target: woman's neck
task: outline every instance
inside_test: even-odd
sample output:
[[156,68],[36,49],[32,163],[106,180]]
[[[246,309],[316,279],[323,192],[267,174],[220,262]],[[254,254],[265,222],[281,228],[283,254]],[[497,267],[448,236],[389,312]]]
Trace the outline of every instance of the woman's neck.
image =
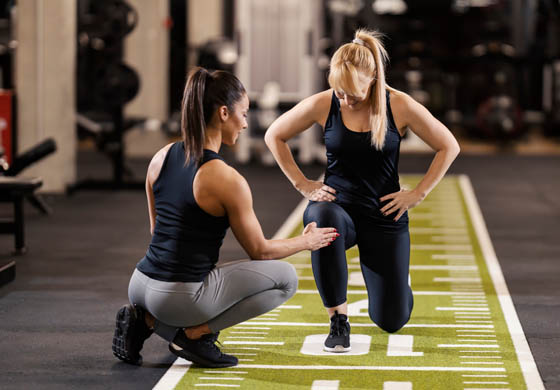
[[206,135],[204,145],[204,149],[208,149],[218,153],[220,149],[222,142],[221,130],[211,127],[207,127],[206,131]]

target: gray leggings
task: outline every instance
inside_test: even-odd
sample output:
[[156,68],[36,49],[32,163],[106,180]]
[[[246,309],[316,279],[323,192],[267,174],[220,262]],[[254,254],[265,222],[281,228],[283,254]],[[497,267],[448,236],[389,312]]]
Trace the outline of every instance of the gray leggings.
[[155,333],[168,341],[172,341],[178,329],[207,323],[213,333],[268,312],[286,301],[295,294],[298,282],[296,272],[293,266],[287,262],[275,260],[258,260],[252,261],[244,260],[228,263],[217,267],[201,282],[165,282],[152,279],[136,269],[131,277],[128,293],[130,302],[141,306],[156,318]]

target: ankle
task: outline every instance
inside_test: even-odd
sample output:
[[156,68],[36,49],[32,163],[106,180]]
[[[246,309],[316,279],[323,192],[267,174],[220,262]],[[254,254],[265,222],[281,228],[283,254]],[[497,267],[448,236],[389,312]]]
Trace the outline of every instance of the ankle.
[[207,324],[203,324],[194,327],[186,328],[185,327],[184,332],[187,337],[188,338],[192,340],[196,340],[207,334],[208,334],[212,333],[210,329]]
[[153,317],[150,313],[146,311],[144,316],[144,320],[146,324],[150,330],[153,330],[155,325],[155,317]]

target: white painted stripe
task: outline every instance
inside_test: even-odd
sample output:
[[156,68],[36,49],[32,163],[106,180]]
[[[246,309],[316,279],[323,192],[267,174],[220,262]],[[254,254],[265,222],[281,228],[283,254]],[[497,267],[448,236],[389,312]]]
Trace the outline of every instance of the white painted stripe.
[[[463,291],[465,292],[459,291],[413,291],[413,295],[434,295],[434,296],[438,295],[461,296],[483,296],[485,292],[479,291]],[[360,295],[367,294],[367,290],[363,289],[357,290],[358,289],[347,290],[347,295]],[[296,294],[319,294],[317,290],[298,289]]]
[[481,388],[478,387],[474,388],[463,388],[463,390],[512,390],[509,388]]
[[196,379],[203,380],[235,380],[240,381],[244,380],[244,378],[234,377],[229,377],[216,376],[212,377],[200,377]]
[[227,336],[226,339],[264,339],[267,337],[253,336]]
[[489,309],[488,308],[474,307],[436,307],[436,310],[441,311],[459,311],[463,310],[468,311],[489,311]]
[[476,361],[478,362],[459,362],[462,364],[474,364],[491,365],[504,365],[504,363],[502,362],[482,362]]
[[281,309],[300,309],[303,307],[300,305],[282,305],[278,307]]
[[254,327],[238,326],[234,326],[233,329],[239,329],[262,330],[269,330],[272,328],[268,327]]
[[226,340],[222,342],[225,345],[284,345],[284,342],[274,342],[254,341],[228,341]]
[[504,372],[506,368],[498,367],[452,367],[430,366],[354,366],[332,365],[253,365],[241,364],[236,367],[243,369],[266,369],[289,370],[338,370],[347,371],[351,370],[380,371],[443,371],[456,372],[469,371],[492,372]]
[[[479,325],[471,324],[473,325],[453,324],[406,324],[403,328],[472,328],[494,328],[494,325]],[[279,322],[275,323],[261,322],[244,322],[248,324],[263,325],[293,326],[302,327],[329,327],[329,323],[316,323],[294,322]],[[351,326],[354,327],[377,327],[377,325],[370,323],[352,323]],[[484,321],[487,322],[493,322],[491,321]]]
[[458,352],[467,353],[499,353],[496,351],[492,351],[474,350],[461,350]]
[[493,338],[498,337],[495,335],[484,335],[476,334],[478,335],[465,334],[461,334],[457,336],[464,337],[474,337]]
[[462,245],[442,244],[411,244],[411,250],[421,251],[424,250],[430,251],[435,250],[462,251],[472,251],[472,245]]
[[463,384],[507,384],[505,385],[509,384],[509,382],[501,381],[464,381]]
[[460,320],[455,321],[458,323],[492,323],[492,321],[487,321],[479,320],[481,321],[475,320],[472,321]]
[[[472,313],[455,313],[455,315],[454,315],[456,319],[491,319],[491,317],[490,315],[486,316],[475,316],[457,315],[458,314],[474,314]],[[475,313],[478,314],[480,313]]]
[[261,348],[255,347],[225,347],[221,349],[227,349],[228,351],[235,350],[261,350]]
[[412,270],[443,270],[466,271],[477,271],[479,267],[475,266],[466,266],[444,265],[411,265],[410,268]]
[[253,359],[238,359],[238,361],[241,361],[252,362],[255,360]]
[[456,236],[430,236],[430,240],[434,242],[441,243],[439,242],[448,243],[468,243],[470,242],[470,238],[466,235],[458,235]]
[[313,380],[311,390],[338,390],[339,388],[340,381],[338,380]]
[[433,254],[432,253],[431,258],[435,260],[472,260],[472,261],[476,260],[474,254]]
[[458,277],[435,277],[434,279],[433,277],[433,282],[467,282],[478,283],[482,280],[480,278],[476,278]]
[[267,332],[239,332],[231,331],[230,334],[263,334],[265,335],[269,333]]
[[235,355],[238,356],[255,356],[258,354],[254,353],[242,353],[236,352]]
[[157,383],[152,390],[163,390],[174,389],[182,378],[187,372],[191,365],[191,362],[181,358],[178,358],[166,372],[164,375]]
[[469,330],[459,329],[455,331],[458,332],[489,332],[493,333],[496,331],[492,330]]
[[507,377],[507,375],[495,374],[462,374],[463,377]]
[[[495,340],[486,340],[468,339],[459,339],[456,341],[461,342],[498,342]],[[464,336],[466,335],[461,335]]]
[[240,385],[230,384],[215,384],[211,383],[213,384],[195,384],[195,387],[240,387]]
[[204,373],[209,374],[246,374],[249,372],[247,371],[233,371],[227,370],[227,371],[209,370],[205,370]]
[[478,358],[487,359],[502,359],[502,357],[500,356],[460,356],[460,358],[470,358],[474,359]]
[[499,348],[499,345],[495,344],[486,344],[488,345],[480,344],[438,344],[437,347],[440,348],[462,348],[466,347],[481,348]]
[[509,332],[511,336],[527,386],[533,390],[544,390],[544,386],[517,315],[496,255],[472,186],[468,177],[463,175],[459,177],[459,183],[463,193],[464,197],[479,244],[503,312]]

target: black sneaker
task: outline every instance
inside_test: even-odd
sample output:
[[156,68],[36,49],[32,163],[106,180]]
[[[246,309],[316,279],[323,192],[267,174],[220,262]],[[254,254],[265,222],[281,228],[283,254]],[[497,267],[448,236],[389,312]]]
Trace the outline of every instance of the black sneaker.
[[331,352],[347,352],[351,350],[350,343],[350,325],[348,321],[348,317],[335,311],[335,314],[331,318],[330,332],[324,344],[324,351]]
[[138,306],[134,306],[127,304],[118,311],[116,318],[116,325],[112,345],[113,354],[119,359],[131,364],[142,365],[142,357],[139,352],[140,352],[146,339],[153,333],[153,330],[149,329],[145,322],[145,313],[144,309]]
[[234,356],[222,353],[220,349],[215,344],[219,333],[209,334],[205,335],[198,339],[194,340],[189,339],[181,328],[178,332],[172,343],[169,344],[170,351],[177,356],[190,361],[202,367],[215,368],[235,366],[239,360]]

